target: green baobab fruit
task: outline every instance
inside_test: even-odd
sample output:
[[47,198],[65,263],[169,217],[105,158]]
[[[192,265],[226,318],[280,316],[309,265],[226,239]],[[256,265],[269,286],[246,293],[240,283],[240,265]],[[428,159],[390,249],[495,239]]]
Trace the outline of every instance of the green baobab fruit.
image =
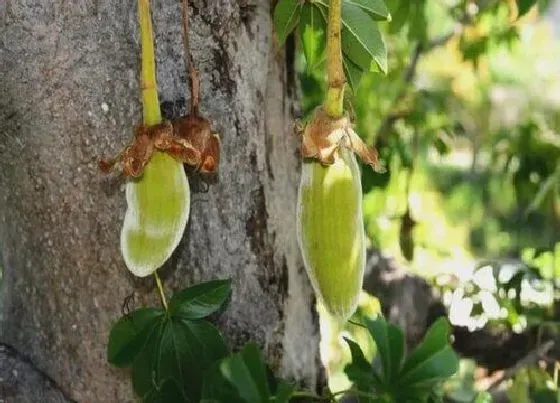
[[381,170],[375,149],[366,145],[353,129],[349,118],[345,115],[333,117],[328,114],[322,106],[315,110],[311,121],[303,128],[302,147],[302,155],[304,159],[298,198],[297,217],[298,241],[307,272],[317,295],[327,311],[341,319],[345,320],[353,314],[356,308],[362,284],[365,261],[365,234],[363,226],[361,176],[355,153],[365,163]]
[[343,319],[350,317],[356,309],[361,289],[365,262],[365,237],[362,212],[362,191],[359,167],[354,154],[351,150],[341,147],[335,155],[331,165],[324,165],[316,161],[303,163],[299,192],[297,224],[299,244],[309,278],[319,299],[330,313]]
[[189,185],[182,164],[169,155],[157,151],[146,166],[141,177],[128,182],[126,186],[127,209],[121,234],[121,250],[128,269],[136,276],[143,277],[150,275],[164,263],[171,255],[181,240],[188,219],[190,207],[190,194]]

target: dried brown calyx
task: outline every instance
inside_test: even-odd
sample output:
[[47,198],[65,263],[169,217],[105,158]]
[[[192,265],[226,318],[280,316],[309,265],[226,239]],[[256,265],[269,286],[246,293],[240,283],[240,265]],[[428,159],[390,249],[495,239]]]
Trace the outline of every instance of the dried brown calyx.
[[208,174],[215,172],[218,168],[220,143],[218,136],[211,132],[210,124],[206,119],[189,115],[174,120],[153,126],[138,125],[135,130],[135,135],[131,144],[127,146],[114,158],[100,160],[99,166],[102,171],[107,173],[117,165],[121,165],[124,176],[139,177],[155,151],[160,151],[168,154],[197,172]]
[[194,170],[203,174],[211,174],[217,171],[220,157],[220,141],[218,135],[212,132],[210,121],[197,115],[189,115],[176,119],[172,121],[173,130],[176,137],[191,145],[197,154],[196,164],[186,162],[186,164],[195,169]]
[[367,145],[355,132],[348,116],[344,116],[336,119],[329,116],[322,107],[318,107],[315,111],[311,120],[303,129],[302,154],[303,158],[313,158],[325,165],[330,165],[334,163],[341,146],[351,150],[359,156],[363,162],[371,166],[378,171],[383,171],[383,168],[378,159],[377,151],[372,147]]
[[200,154],[189,142],[184,139],[174,135],[174,128],[171,123],[167,122],[153,126],[138,125],[135,130],[135,136],[131,144],[127,146],[115,157],[111,159],[102,159],[99,163],[99,167],[103,172],[108,173],[116,164],[122,164],[122,171],[125,176],[130,176],[137,177],[141,175],[145,167],[156,150],[168,153],[182,162],[191,165],[199,165]]

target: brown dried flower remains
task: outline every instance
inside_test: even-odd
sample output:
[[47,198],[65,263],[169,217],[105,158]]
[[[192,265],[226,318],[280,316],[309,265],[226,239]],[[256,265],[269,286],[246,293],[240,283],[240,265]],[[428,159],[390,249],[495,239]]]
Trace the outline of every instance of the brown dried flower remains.
[[122,171],[125,176],[139,177],[155,151],[164,152],[198,172],[206,174],[214,173],[218,167],[220,155],[220,141],[218,136],[211,131],[210,121],[198,116],[188,115],[171,121],[152,126],[138,125],[135,130],[135,135],[131,144],[124,148],[114,159],[103,159],[99,162],[99,166],[102,171],[107,173],[116,165],[120,163],[122,167]]
[[337,119],[330,117],[321,106],[315,110],[311,121],[303,128],[302,151],[303,158],[313,158],[325,165],[330,165],[334,163],[340,147],[344,147],[353,151],[361,158],[363,162],[374,167],[377,171],[382,171],[383,169],[378,160],[378,156],[375,148],[368,146],[356,133],[353,129],[350,119],[346,115]]

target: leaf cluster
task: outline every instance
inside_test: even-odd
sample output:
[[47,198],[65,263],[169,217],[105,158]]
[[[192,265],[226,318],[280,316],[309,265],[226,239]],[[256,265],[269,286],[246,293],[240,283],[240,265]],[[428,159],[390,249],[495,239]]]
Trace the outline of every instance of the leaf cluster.
[[[387,7],[382,0],[342,0],[342,22],[341,41],[343,57],[343,65],[347,80],[351,88],[355,89],[359,83],[361,77],[365,72],[376,71],[387,72],[387,50],[378,25],[379,22],[390,20],[391,16]],[[303,50],[309,70],[313,70],[324,63],[326,57],[327,19],[329,4],[328,0],[317,0],[301,2],[297,0],[280,0],[274,11],[274,23],[278,40],[282,44],[290,33],[297,27]]]
[[230,295],[231,280],[216,280],[195,285],[175,294],[169,303],[167,310],[160,308],[141,308],[126,315],[116,322],[110,333],[107,354],[109,363],[121,368],[131,367],[134,392],[146,403],[221,402],[287,402],[294,389],[292,385],[284,381],[278,381],[271,375],[256,345],[248,344],[238,354],[231,354],[220,332],[206,318],[220,310]]
[[403,403],[410,402],[442,402],[440,394],[442,382],[452,376],[458,370],[458,358],[450,344],[450,326],[445,318],[441,318],[432,325],[419,345],[406,358],[404,336],[402,330],[394,325],[390,324],[381,317],[373,321],[369,320],[365,321],[365,326],[377,344],[377,355],[378,359],[375,365],[367,361],[358,344],[349,339],[345,339],[349,346],[352,356],[352,362],[346,366],[345,371],[348,377],[354,384],[361,402],[370,403],[395,402]]
[[[166,309],[154,308],[141,308],[122,317],[111,329],[107,351],[109,363],[121,368],[131,367],[134,392],[146,403],[226,402],[235,403],[285,403],[305,397],[321,401],[333,401],[335,395],[320,396],[297,390],[293,384],[275,377],[267,366],[256,344],[250,343],[236,353],[230,352],[220,332],[206,318],[220,310],[230,295],[230,280],[216,280],[191,286],[174,295]],[[375,370],[365,357],[359,345],[350,339],[345,339],[350,348],[352,362],[343,369],[356,388],[338,393],[346,393],[357,396],[364,402],[427,402],[432,400],[441,382],[452,375],[457,370],[457,358],[449,343],[449,326],[445,320],[440,320],[431,327],[422,342],[408,358],[404,360],[404,338],[402,330],[380,318],[373,321],[365,318],[364,325],[376,344],[381,367]]]

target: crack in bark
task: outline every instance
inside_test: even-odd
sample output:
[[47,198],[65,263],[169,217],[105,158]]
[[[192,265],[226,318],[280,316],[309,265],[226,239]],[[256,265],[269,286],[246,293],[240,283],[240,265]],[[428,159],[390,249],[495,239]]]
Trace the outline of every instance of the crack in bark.
[[[12,358],[31,368],[37,375],[48,383],[51,388],[55,390],[69,403],[78,403],[76,400],[72,399],[62,387],[52,378],[46,373],[35,365],[33,361],[30,358],[23,354],[13,347],[5,343],[0,343],[0,353],[5,353],[7,356]],[[17,372],[14,368],[10,372],[15,373],[17,377]],[[2,392],[4,388],[0,386],[0,392]],[[2,380],[5,381],[7,377],[2,377]],[[10,370],[7,367],[6,370]]]

